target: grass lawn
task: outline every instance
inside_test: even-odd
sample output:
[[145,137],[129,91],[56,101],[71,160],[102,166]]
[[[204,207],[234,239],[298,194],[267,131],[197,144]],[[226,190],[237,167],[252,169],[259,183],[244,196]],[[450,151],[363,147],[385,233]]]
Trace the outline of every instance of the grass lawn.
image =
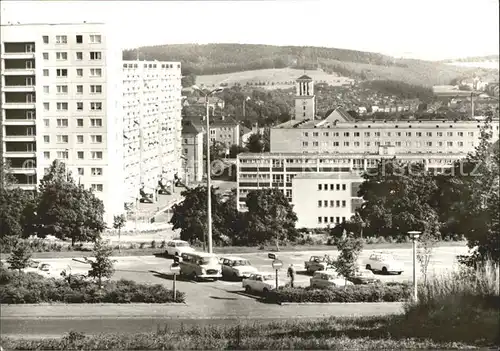
[[[146,256],[165,252],[165,248],[151,248],[151,242],[145,242],[143,249],[137,247],[139,243],[135,243],[135,248],[130,248],[126,247],[121,249],[121,253],[117,248],[113,250],[112,256]],[[214,252],[221,254],[235,254],[246,253],[269,252],[277,251],[275,246],[267,246],[262,250],[256,246],[249,247],[239,246],[229,246],[225,247],[214,247]],[[33,252],[33,258],[68,258],[85,255],[87,256],[91,254],[91,245],[87,245],[86,251],[59,251],[37,252]],[[280,252],[316,251],[329,251],[336,250],[336,246],[332,245],[289,245],[285,246],[281,245]],[[413,243],[381,243],[379,244],[364,244],[364,250],[392,249],[399,248],[411,248]],[[436,246],[465,246],[465,242],[441,242]],[[194,247],[199,251],[203,251],[203,247]],[[156,242],[157,246],[161,243]]]
[[205,327],[181,327],[175,330],[158,326],[156,332],[135,334],[105,334],[89,336],[76,332],[70,332],[61,338],[18,339],[0,338],[3,349],[14,350],[40,349],[63,350],[126,350],[130,349],[143,350],[226,350],[230,349],[245,350],[269,350],[300,349],[323,350],[391,350],[440,349],[469,349],[474,347],[491,346],[490,341],[476,342],[460,341],[460,334],[453,341],[441,336],[439,329],[435,331],[426,338],[418,337],[419,331],[408,327],[404,316],[394,316],[354,318],[335,318],[301,321],[302,320],[265,323],[242,322],[235,325],[227,326],[214,325]]

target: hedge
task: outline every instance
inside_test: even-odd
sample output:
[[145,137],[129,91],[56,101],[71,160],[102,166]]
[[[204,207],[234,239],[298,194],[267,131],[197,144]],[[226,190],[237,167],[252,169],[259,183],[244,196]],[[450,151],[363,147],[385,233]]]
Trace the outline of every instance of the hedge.
[[305,288],[299,287],[293,288],[287,287],[274,291],[269,292],[265,297],[267,301],[275,303],[290,302],[300,303],[307,302],[325,303],[336,302],[399,302],[406,301],[411,295],[411,289],[409,285],[405,284],[393,284],[389,285],[377,284],[375,285],[358,285],[343,287],[338,287],[326,289],[319,289],[307,287]]
[[75,278],[68,281],[64,279],[46,278],[35,273],[25,273],[9,272],[2,268],[0,274],[0,304],[20,304],[49,302],[72,303],[166,303],[170,302],[183,303],[185,299],[185,293],[177,291],[175,301],[173,297],[173,291],[166,288],[160,284],[151,285],[143,284],[138,284],[133,281],[122,279],[118,281],[112,281],[104,282],[101,290],[94,282]]

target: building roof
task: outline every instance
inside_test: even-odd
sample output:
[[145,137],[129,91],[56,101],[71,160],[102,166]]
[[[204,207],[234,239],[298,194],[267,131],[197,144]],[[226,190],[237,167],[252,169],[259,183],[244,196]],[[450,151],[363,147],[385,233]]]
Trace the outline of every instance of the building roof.
[[325,120],[331,121],[346,122],[353,122],[357,121],[344,109],[345,108],[339,107],[335,109],[330,113],[330,114],[326,116]]
[[214,127],[223,126],[234,126],[239,124],[237,121],[232,118],[226,118],[223,120],[218,120],[212,121],[211,120],[210,125]]
[[302,75],[301,77],[297,78],[297,80],[312,80],[312,78],[306,75]]
[[461,158],[465,157],[468,153],[436,153],[432,154],[427,152],[423,153],[397,153],[394,155],[382,155],[377,152],[369,153],[351,153],[329,152],[307,153],[296,152],[288,153],[277,152],[255,153],[245,152],[247,153],[241,153],[236,156],[239,158],[243,158],[248,159],[281,157],[290,158],[294,157],[313,158],[323,158],[327,157],[329,158],[334,157],[343,158],[366,157],[370,156],[372,158],[392,158],[394,157],[399,158],[403,157],[408,158],[415,158],[419,159],[423,158],[444,157],[450,157]]
[[197,129],[195,125],[190,121],[184,121],[182,125],[182,134],[197,134],[201,133],[201,131]]

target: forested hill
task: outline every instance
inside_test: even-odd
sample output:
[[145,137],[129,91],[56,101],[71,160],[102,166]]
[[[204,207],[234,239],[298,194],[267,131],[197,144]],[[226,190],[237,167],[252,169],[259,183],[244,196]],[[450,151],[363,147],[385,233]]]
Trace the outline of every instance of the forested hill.
[[[334,72],[340,75],[363,80],[368,79],[397,80],[412,84],[429,86],[437,84],[447,84],[454,78],[466,77],[472,74],[481,75],[480,69],[450,66],[443,63],[409,59],[397,59],[383,54],[333,48],[315,47],[281,46],[240,44],[179,44],[175,45],[163,45],[138,48],[140,60],[178,61],[182,62],[184,74],[206,75],[227,73],[270,68],[281,68],[290,67],[312,69],[320,68],[327,72]],[[137,49],[123,51],[124,59],[134,60],[138,56]]]

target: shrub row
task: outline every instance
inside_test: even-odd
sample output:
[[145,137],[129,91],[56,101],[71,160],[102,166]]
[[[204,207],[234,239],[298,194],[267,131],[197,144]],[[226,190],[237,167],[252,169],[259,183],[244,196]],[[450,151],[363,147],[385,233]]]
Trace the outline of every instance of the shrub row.
[[177,292],[175,301],[173,297],[173,291],[166,288],[160,284],[151,285],[139,284],[129,280],[110,281],[103,283],[102,290],[93,282],[75,278],[68,280],[62,279],[46,278],[34,273],[21,273],[7,272],[1,268],[0,277],[0,304],[17,304],[50,302],[73,303],[161,303],[174,302],[181,303],[185,301],[185,293]]
[[327,289],[315,289],[308,287],[305,288],[299,287],[294,288],[286,287],[277,291],[272,291],[266,295],[266,300],[273,303],[292,302],[300,303],[305,302],[327,303],[334,302],[340,302],[344,303],[353,302],[399,302],[406,301],[411,295],[411,287],[407,284],[393,284],[389,285],[379,284],[374,285],[358,285],[343,287],[338,287]]

